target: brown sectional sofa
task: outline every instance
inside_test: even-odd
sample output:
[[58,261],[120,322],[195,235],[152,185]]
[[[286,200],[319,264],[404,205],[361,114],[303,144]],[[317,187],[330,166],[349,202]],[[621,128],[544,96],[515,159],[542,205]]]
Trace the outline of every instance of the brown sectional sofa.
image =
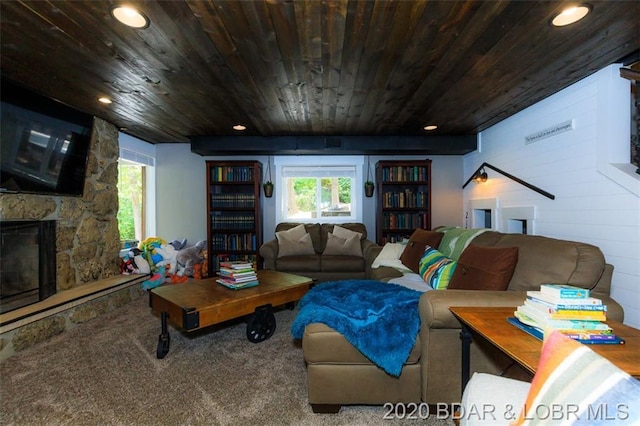
[[[527,290],[539,290],[540,284],[554,282],[571,284],[590,289],[594,297],[602,298],[608,309],[608,318],[623,321],[622,307],[609,296],[613,267],[607,264],[599,248],[588,244],[529,235],[509,234],[487,231],[472,239],[473,244],[494,247],[519,247],[518,261],[507,291],[451,290],[436,290],[425,292],[421,297],[419,305],[421,328],[416,343],[399,377],[390,376],[363,356],[340,334],[324,324],[316,323],[307,326],[302,341],[303,351],[308,373],[308,399],[315,412],[336,412],[344,404],[366,404],[379,405],[389,402],[424,402],[430,404],[459,402],[461,394],[461,354],[460,325],[447,308],[451,306],[499,306],[516,307],[524,302]],[[472,344],[471,371],[497,373],[513,363],[488,344],[478,340]],[[390,268],[383,267],[372,270],[372,277],[385,280],[401,274]],[[382,247],[369,251],[369,259],[374,258]]]
[[[310,277],[320,282],[325,281],[352,279],[364,279],[369,277],[371,273],[371,262],[365,261],[371,257],[370,250],[377,251],[378,245],[367,239],[367,233],[366,226],[361,223],[340,223],[340,227],[362,234],[360,243],[363,256],[339,255],[327,255],[323,253],[327,244],[327,234],[333,231],[334,224],[325,224],[315,223],[304,225],[306,230],[310,234],[315,254],[293,255],[278,257],[278,240],[274,239],[260,246],[260,254],[264,261],[264,268]],[[276,232],[286,231],[301,224],[291,223],[285,222],[277,225]]]

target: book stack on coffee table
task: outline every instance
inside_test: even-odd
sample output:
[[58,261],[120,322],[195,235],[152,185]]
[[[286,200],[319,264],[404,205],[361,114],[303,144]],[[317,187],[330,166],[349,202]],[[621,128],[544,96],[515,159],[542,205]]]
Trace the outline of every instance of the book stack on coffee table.
[[510,322],[538,338],[542,339],[545,329],[556,329],[571,338],[587,344],[620,344],[624,343],[605,322],[607,309],[600,299],[591,296],[589,290],[574,286],[562,284],[543,284],[539,291],[528,291],[526,300],[514,313],[515,318],[509,318]]
[[234,289],[239,289],[257,286],[259,283],[254,265],[250,262],[236,261],[232,261],[228,262],[220,262],[220,269],[217,274],[218,278],[216,282],[229,288]]

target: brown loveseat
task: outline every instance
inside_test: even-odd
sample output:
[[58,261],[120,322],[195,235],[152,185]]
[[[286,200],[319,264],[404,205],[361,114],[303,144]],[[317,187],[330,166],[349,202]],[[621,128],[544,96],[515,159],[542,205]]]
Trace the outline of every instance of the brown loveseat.
[[[336,412],[344,404],[364,404],[381,405],[387,402],[424,402],[430,404],[459,402],[461,389],[461,354],[460,325],[447,308],[451,306],[499,306],[516,307],[524,302],[527,290],[539,290],[540,284],[553,282],[570,284],[590,289],[594,297],[601,298],[608,308],[608,318],[623,321],[622,307],[609,296],[613,266],[606,264],[601,250],[593,245],[544,237],[487,231],[475,237],[471,242],[477,245],[495,247],[518,247],[518,260],[507,291],[451,290],[426,291],[421,297],[419,305],[421,328],[415,345],[398,378],[388,375],[358,352],[343,336],[326,325],[318,323],[309,324],[305,329],[302,341],[308,376],[308,400],[315,412]],[[513,362],[479,339],[472,344],[471,371],[498,373]],[[384,276],[387,280],[391,275],[401,275],[388,268],[380,268],[373,271],[373,276]],[[383,247],[379,247],[368,254],[374,258]]]
[[[366,226],[361,223],[342,223],[337,225],[343,228],[361,234],[359,255],[331,254],[324,253],[327,246],[328,236],[334,229],[334,224],[304,224],[305,231],[310,235],[313,247],[312,253],[304,254],[280,255],[278,239],[274,239],[260,246],[260,254],[264,261],[264,268],[310,277],[320,282],[325,281],[351,279],[364,279],[369,277],[371,272],[371,262],[366,262],[370,255],[368,254],[370,250],[377,250],[378,245],[367,239],[367,233]],[[276,232],[287,231],[300,225],[299,223],[279,223],[276,228]]]

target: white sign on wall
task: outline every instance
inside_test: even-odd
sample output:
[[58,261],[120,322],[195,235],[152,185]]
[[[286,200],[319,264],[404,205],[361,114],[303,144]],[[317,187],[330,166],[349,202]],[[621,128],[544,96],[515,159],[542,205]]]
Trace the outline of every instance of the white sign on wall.
[[532,134],[525,137],[525,144],[530,144],[549,137],[569,131],[573,130],[575,127],[575,120],[571,119],[564,122],[560,123],[548,128],[538,131]]

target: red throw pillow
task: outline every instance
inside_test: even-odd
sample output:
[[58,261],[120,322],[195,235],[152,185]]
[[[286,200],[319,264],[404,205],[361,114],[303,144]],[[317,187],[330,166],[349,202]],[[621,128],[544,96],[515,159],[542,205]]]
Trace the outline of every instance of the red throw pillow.
[[437,249],[444,235],[442,232],[437,232],[421,229],[416,229],[410,238],[400,257],[402,264],[416,273],[419,273],[419,263],[427,245],[436,249]]
[[484,290],[505,291],[508,287],[516,266],[518,259],[518,247],[489,247],[470,244],[463,252],[458,261],[458,265],[453,275],[447,289]]

